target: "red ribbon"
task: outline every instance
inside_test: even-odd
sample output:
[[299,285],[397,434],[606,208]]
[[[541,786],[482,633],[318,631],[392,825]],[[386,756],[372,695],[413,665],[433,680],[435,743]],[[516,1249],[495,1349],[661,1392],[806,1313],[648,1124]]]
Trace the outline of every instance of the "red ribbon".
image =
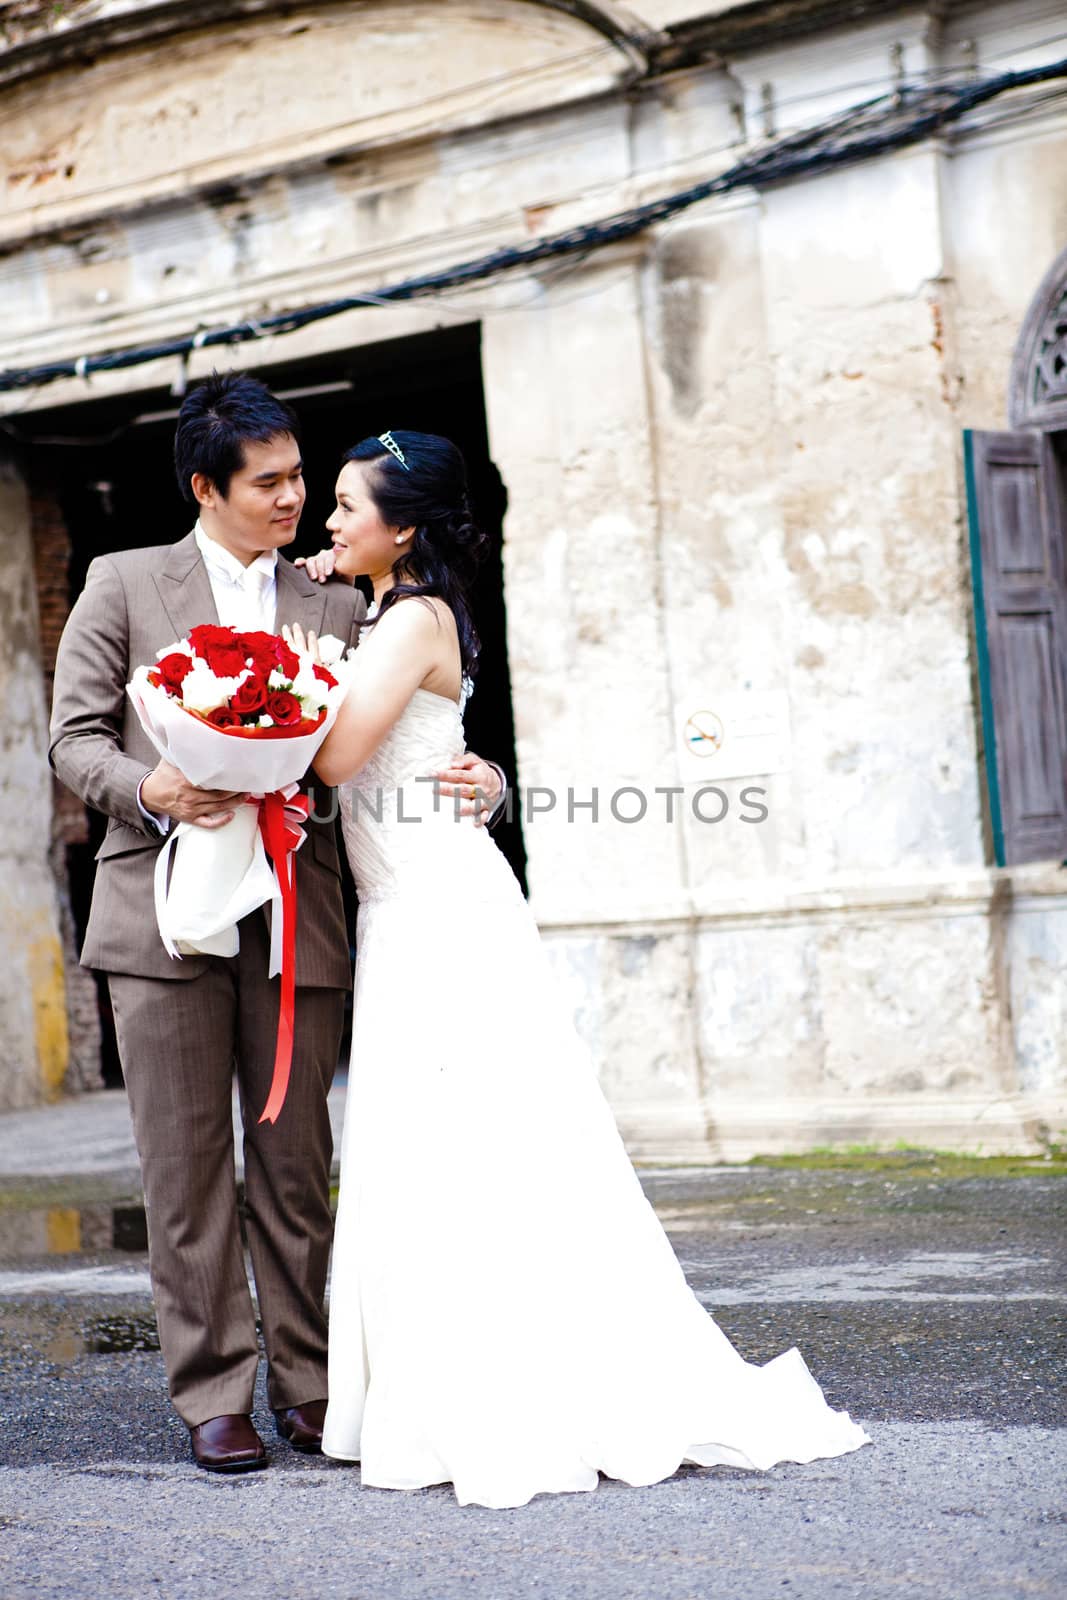
[[304,838],[303,825],[309,814],[309,796],[287,790],[279,790],[253,799],[259,806],[259,829],[266,853],[273,866],[281,897],[282,922],[280,1003],[275,1057],[269,1098],[259,1121],[275,1123],[285,1101],[290,1075],[294,1036],[297,902],[294,854]]

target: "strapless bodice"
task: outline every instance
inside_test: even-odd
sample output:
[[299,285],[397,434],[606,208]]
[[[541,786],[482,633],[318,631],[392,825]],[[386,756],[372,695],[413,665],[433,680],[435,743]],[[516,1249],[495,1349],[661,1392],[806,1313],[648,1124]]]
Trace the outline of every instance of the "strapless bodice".
[[401,891],[423,902],[432,897],[512,898],[519,888],[485,829],[475,827],[471,818],[457,818],[454,799],[438,795],[431,776],[447,767],[464,748],[463,703],[419,688],[368,764],[338,790],[344,840],[361,904],[392,898]]
[[447,765],[450,758],[464,749],[463,707],[466,700],[466,690],[462,703],[421,688],[415,691],[410,702],[373,756],[345,787],[355,787],[366,793],[380,789],[393,789]]

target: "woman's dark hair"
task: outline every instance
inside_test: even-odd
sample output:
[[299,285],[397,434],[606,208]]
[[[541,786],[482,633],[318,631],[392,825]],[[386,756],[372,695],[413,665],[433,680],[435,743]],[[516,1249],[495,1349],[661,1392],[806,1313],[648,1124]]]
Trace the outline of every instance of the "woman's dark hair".
[[210,480],[223,498],[227,498],[233,475],[245,465],[245,445],[250,442],[267,443],[280,436],[290,435],[299,442],[298,422],[293,412],[259,380],[240,372],[216,373],[189,392],[180,409],[175,437],[174,458],[179,488],[188,502],[195,503],[190,481],[197,472]]
[[408,596],[441,598],[450,606],[456,621],[464,674],[474,676],[480,644],[471,619],[468,592],[490,542],[472,520],[464,459],[454,443],[437,435],[397,430],[388,435],[403,457],[403,463],[378,437],[366,438],[346,453],[344,460],[370,466],[365,476],[369,493],[384,522],[391,527],[416,529],[410,547],[399,556],[393,568],[395,583],[382,600],[379,617],[395,602]]

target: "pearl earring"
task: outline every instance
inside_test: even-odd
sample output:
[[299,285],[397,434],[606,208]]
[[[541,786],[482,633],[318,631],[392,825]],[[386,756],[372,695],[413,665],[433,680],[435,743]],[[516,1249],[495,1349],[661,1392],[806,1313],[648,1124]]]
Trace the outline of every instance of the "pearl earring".
[[397,546],[401,545],[405,542],[404,537],[401,535],[396,537],[395,542]]

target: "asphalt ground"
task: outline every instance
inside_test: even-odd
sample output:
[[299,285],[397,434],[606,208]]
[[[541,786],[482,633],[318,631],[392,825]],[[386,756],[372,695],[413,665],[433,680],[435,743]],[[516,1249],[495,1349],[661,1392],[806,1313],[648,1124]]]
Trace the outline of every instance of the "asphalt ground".
[[495,1600],[532,1594],[578,1600],[686,1600],[690,1597],[934,1596],[945,1600],[1067,1595],[1067,1183],[1061,1165],[1019,1164],[941,1163],[903,1156],[896,1164],[820,1170],[759,1166],[646,1173],[641,1175],[695,1290],[748,1360],[763,1361],[796,1343],[833,1404],[847,1408],[872,1436],[873,1445],[843,1459],[758,1473],[692,1468],[646,1490],[604,1481],[592,1495],[544,1496],[513,1512],[458,1507],[448,1486],[407,1495],[360,1488],[358,1469],[298,1456],[274,1438],[261,1387],[257,1419],[273,1455],[272,1470],[236,1479],[212,1478],[189,1465],[187,1434],[168,1409],[142,1250],[112,1247],[137,1243],[136,1198],[101,1176],[0,1179],[0,1597],[275,1596]]

